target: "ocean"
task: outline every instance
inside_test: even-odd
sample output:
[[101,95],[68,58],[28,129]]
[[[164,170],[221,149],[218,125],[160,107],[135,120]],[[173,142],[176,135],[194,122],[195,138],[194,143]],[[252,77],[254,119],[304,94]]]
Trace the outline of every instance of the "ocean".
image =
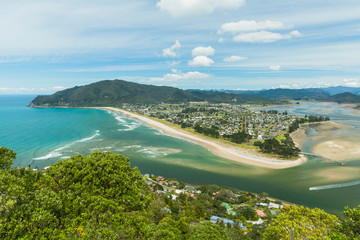
[[[346,205],[353,207],[360,204],[360,159],[351,161],[343,168],[336,163],[326,161],[315,156],[309,156],[309,160],[306,164],[293,168],[281,170],[273,170],[248,166],[217,157],[206,149],[196,144],[181,139],[168,136],[157,130],[149,127],[138,121],[113,112],[94,109],[78,109],[30,108],[26,107],[35,96],[0,95],[0,146],[4,146],[14,150],[17,154],[17,158],[14,162],[13,167],[29,167],[41,169],[54,163],[60,159],[64,159],[76,154],[88,155],[94,150],[109,151],[125,155],[130,158],[132,166],[136,166],[143,174],[150,173],[163,176],[167,178],[175,178],[191,184],[217,184],[257,193],[268,192],[270,196],[310,207],[318,207],[334,213],[340,213]],[[319,111],[320,107],[330,116],[335,114],[339,120],[357,127],[360,122],[357,116],[347,112],[341,116],[341,112],[336,105],[331,113],[327,106],[310,103],[305,106],[295,106],[287,107],[291,113],[300,115],[309,111]],[[352,173],[351,177],[345,181],[334,178],[329,180],[325,177],[330,173],[335,174],[346,170]],[[304,144],[306,151],[312,150],[309,144]]]

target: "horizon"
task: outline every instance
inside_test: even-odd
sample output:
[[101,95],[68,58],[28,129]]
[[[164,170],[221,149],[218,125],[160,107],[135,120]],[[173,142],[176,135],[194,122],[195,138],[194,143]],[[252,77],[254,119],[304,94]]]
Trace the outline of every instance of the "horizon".
[[213,1],[195,0],[190,3],[185,0],[118,1],[112,0],[105,2],[94,0],[84,2],[67,0],[60,2],[37,0],[30,3],[20,0],[1,3],[3,21],[0,25],[2,36],[0,40],[0,95],[46,95],[75,86],[85,85],[105,79],[124,79],[131,82],[160,86],[170,86],[182,89],[201,89],[206,90],[227,89],[258,90],[280,88],[290,89],[319,88],[335,86],[360,87],[360,41],[360,17],[358,13],[360,2],[355,0],[337,1],[304,1],[290,2],[283,0],[272,2],[237,0],[217,0]]
[[[243,92],[252,91],[259,91],[259,92],[263,91],[281,89],[285,90],[289,90],[318,89],[324,89],[341,87],[342,88],[351,88],[356,89],[360,87],[351,87],[340,85],[336,85],[334,86],[323,87],[311,88],[285,88],[279,87],[275,88],[275,87],[270,88],[256,89],[227,89],[223,88],[213,89],[190,88],[185,89],[183,88],[178,88],[187,91],[195,90],[204,91],[245,91]],[[99,82],[104,81],[110,81],[119,80],[123,81],[130,82],[125,80],[119,79],[115,79],[111,80],[101,80],[87,84],[83,85],[78,85],[67,88],[62,89],[51,93],[40,93],[32,92],[34,93],[22,92],[4,93],[0,92],[0,96],[12,96],[21,95],[26,96],[47,95],[51,95],[57,92],[59,92],[63,90],[70,89],[76,87],[81,87]],[[152,83],[148,84],[144,83],[144,84],[154,86],[159,86],[159,85],[151,84]],[[171,86],[161,85],[160,86],[168,87],[173,87],[175,86]],[[133,82],[131,83],[135,83],[137,82]],[[143,83],[138,83],[141,84]]]

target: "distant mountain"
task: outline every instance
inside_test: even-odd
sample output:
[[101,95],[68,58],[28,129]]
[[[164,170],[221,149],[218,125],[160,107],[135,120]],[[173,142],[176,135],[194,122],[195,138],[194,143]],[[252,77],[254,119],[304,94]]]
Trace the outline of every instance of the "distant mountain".
[[[341,94],[347,92],[356,95],[360,95],[360,88],[347,87],[341,86],[336,86],[338,87],[318,88],[292,89],[285,89],[277,88],[279,89],[261,90],[221,90],[221,91],[234,94],[239,95],[251,94],[260,96],[266,98],[280,100],[306,100],[329,101],[337,101],[337,97],[333,98],[330,96]],[[349,99],[346,101],[356,101],[355,97]]]
[[213,91],[187,91],[172,87],[158,86],[140,84],[121,80],[105,80],[80,87],[79,86],[61,91],[49,96],[38,96],[31,102],[29,106],[34,107],[75,107],[98,106],[119,106],[123,103],[155,104],[163,102],[166,103],[181,103],[193,101],[207,101],[213,103],[248,103],[246,102],[267,104],[280,103],[275,101],[256,96],[247,95],[246,97],[228,93]]
[[330,97],[329,100],[334,102],[343,103],[360,103],[360,96],[347,92],[344,92],[346,93],[337,94]]
[[282,100],[321,100],[326,98],[330,96],[330,94],[320,89],[284,89],[278,88],[280,89],[274,89],[262,91],[256,94],[258,95],[267,98]]
[[358,95],[360,95],[360,88],[352,87],[337,86],[335,87],[320,88],[320,89],[325,91],[331,94],[332,95],[348,92],[351,93]]

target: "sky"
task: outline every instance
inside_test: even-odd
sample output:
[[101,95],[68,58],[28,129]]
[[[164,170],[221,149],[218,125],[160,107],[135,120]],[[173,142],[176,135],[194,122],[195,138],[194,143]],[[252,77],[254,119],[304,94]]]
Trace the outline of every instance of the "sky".
[[340,86],[360,87],[360,0],[354,0],[159,0],[30,0],[0,0],[0,94],[50,94],[63,89],[87,84],[107,79],[120,79],[137,83],[164,86],[172,86],[184,89],[227,89],[254,90],[276,88],[300,88]]

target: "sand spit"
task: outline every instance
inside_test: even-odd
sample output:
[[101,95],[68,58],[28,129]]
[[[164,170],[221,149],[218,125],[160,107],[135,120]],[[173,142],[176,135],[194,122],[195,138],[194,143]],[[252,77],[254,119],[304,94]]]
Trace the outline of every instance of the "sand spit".
[[216,155],[223,158],[238,162],[244,164],[261,167],[275,169],[283,169],[297,166],[302,164],[306,162],[307,158],[302,154],[297,160],[282,160],[265,156],[253,149],[245,149],[219,140],[206,138],[200,135],[191,133],[180,128],[175,127],[167,125],[161,122],[146,117],[141,115],[126,111],[121,109],[110,107],[103,107],[99,109],[114,111],[118,112],[129,117],[136,119],[142,122],[151,127],[161,130],[163,133],[196,143],[206,148]]

